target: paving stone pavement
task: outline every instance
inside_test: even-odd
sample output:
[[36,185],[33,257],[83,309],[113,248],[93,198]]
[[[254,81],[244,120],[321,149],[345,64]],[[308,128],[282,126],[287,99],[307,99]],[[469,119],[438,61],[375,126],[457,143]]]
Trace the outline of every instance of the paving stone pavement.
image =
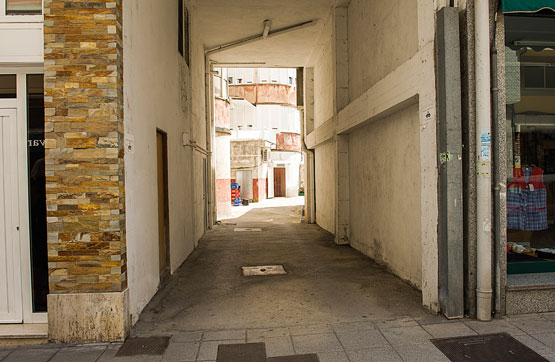
[[168,347],[163,356],[149,356],[119,357],[115,356],[121,344],[117,343],[73,345],[59,345],[51,344],[35,346],[0,347],[0,362],[7,362],[159,362],[193,362],[197,361],[210,362],[216,360],[217,348],[218,344],[262,342],[266,343],[268,357],[298,354],[317,353],[321,362],[450,362],[429,340],[438,338],[507,332],[520,341],[550,361],[555,362],[555,313],[511,316],[489,322],[480,322],[470,319],[451,321],[435,318],[421,320],[409,317],[369,320],[328,325],[312,325],[263,329],[220,330],[210,331],[192,331],[173,334]]

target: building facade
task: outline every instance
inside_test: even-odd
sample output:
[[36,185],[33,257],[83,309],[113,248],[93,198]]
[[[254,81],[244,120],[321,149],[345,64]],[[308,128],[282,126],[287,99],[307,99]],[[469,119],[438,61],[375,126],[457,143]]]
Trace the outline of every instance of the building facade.
[[[9,0],[0,2],[0,52],[1,188],[0,323],[48,323],[50,340],[64,342],[122,341],[166,276],[182,264],[217,217],[218,184],[228,184],[234,175],[217,171],[219,147],[225,150],[225,137],[233,137],[233,118],[216,123],[216,113],[236,105],[216,93],[218,79],[240,84],[242,102],[267,108],[267,92],[254,92],[246,74],[217,74],[216,68],[268,68],[267,88],[297,89],[278,103],[294,104],[303,121],[295,128],[258,147],[274,153],[272,142],[304,151],[305,218],[334,234],[337,243],[351,245],[422,291],[422,306],[453,319],[468,315],[486,321],[497,315],[555,310],[553,267],[553,149],[555,13],[553,0],[492,0],[306,1],[283,1],[273,7],[253,7],[252,1],[171,1],[109,0],[103,1]],[[296,74],[273,84],[271,74],[274,68],[297,68]],[[262,31],[271,15],[275,28]]]
[[303,157],[301,151],[300,128],[300,114],[296,105],[296,79],[297,73],[295,69],[279,69],[261,68],[245,69],[228,69],[229,92],[232,99],[231,116],[231,171],[233,180],[240,184],[243,197],[257,202],[268,198],[298,196],[301,185]]

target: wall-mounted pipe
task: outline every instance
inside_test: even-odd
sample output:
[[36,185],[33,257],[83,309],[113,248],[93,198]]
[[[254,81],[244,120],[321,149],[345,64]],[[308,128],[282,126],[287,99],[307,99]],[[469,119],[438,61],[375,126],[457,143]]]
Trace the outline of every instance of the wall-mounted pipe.
[[489,0],[475,0],[475,68],[476,90],[476,158],[477,184],[476,188],[477,208],[477,300],[477,319],[483,321],[489,321],[492,317],[492,222],[491,218],[492,214],[491,161],[492,157],[491,132],[491,78],[490,53],[489,4]]

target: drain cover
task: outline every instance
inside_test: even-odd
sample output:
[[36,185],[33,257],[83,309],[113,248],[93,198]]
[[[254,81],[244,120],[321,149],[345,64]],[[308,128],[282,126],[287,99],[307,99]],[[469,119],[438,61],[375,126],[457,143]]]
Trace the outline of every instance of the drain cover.
[[237,232],[260,232],[263,230],[260,228],[235,228],[234,231]]
[[319,357],[315,354],[308,354],[304,355],[299,355],[280,357],[276,357],[268,358],[267,361],[270,362],[319,362]]
[[547,362],[547,360],[529,348],[506,333],[496,334],[456,338],[438,339],[432,340],[433,344],[439,349],[453,362]]
[[217,358],[217,362],[266,362],[266,354],[265,343],[250,343],[246,344],[222,344],[218,346]]
[[243,276],[254,276],[275,275],[282,275],[287,274],[283,266],[284,265],[271,265],[269,266],[260,266],[246,267],[242,267]]
[[149,355],[163,355],[169,343],[170,337],[135,337],[126,339],[125,341],[118,351],[116,357],[128,356]]

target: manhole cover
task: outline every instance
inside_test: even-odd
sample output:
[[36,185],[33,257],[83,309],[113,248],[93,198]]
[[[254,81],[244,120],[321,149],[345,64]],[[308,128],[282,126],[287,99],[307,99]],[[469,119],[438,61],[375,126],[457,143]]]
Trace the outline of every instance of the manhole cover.
[[149,355],[163,355],[169,343],[170,337],[133,337],[125,340],[125,341],[118,351],[116,355],[118,357],[128,356]]
[[436,339],[432,340],[433,344],[439,349],[453,362],[547,362],[547,360],[529,348],[506,333],[456,338]]
[[258,266],[246,267],[242,267],[243,276],[254,276],[275,275],[282,275],[287,274],[283,266],[284,265],[271,265],[269,266]]
[[268,358],[267,361],[270,362],[319,362],[319,357],[315,354],[308,354],[304,355],[299,355],[280,357],[276,357]]
[[217,362],[266,362],[266,352],[265,343],[250,343],[246,344],[222,344],[218,346],[217,358]]
[[237,232],[260,232],[263,230],[260,228],[235,228],[234,231]]

